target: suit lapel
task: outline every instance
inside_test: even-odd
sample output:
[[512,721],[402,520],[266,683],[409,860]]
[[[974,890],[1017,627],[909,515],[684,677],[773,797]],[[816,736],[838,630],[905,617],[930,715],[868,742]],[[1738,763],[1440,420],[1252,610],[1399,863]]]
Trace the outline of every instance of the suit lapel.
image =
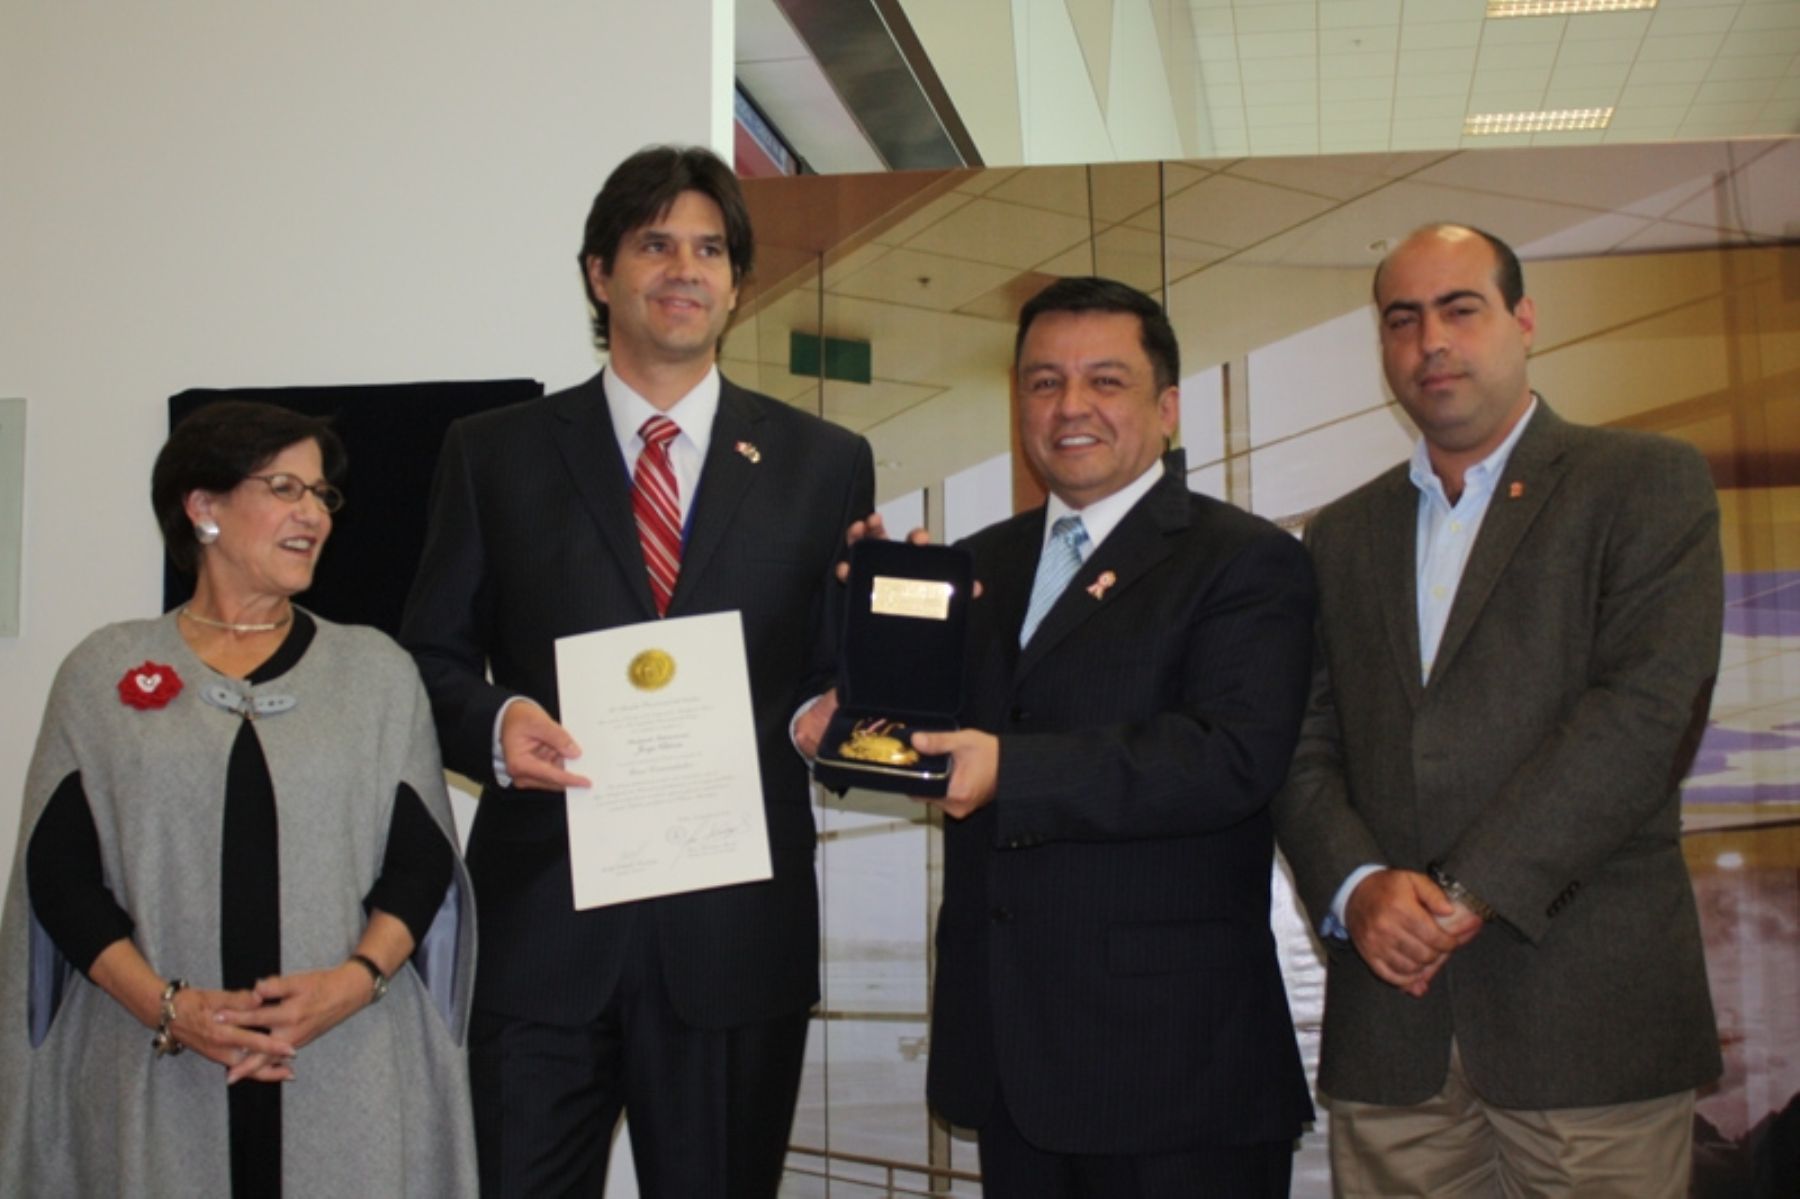
[[[721,378],[721,393],[698,489],[692,507],[690,529],[683,550],[681,567],[670,606],[670,616],[684,613],[704,579],[707,567],[727,534],[758,471],[772,468],[755,462],[738,448],[741,443],[756,446],[755,430],[762,418],[743,391]],[[778,456],[784,447],[758,447],[758,456],[765,451]]]
[[1497,485],[1462,575],[1432,670],[1433,681],[1441,675],[1469,635],[1520,544],[1562,478],[1563,424],[1540,398],[1537,412],[1515,446]]
[[1423,690],[1416,589],[1416,547],[1418,512],[1418,493],[1404,467],[1391,474],[1375,497],[1368,527],[1370,556],[1392,662],[1402,675],[1402,685],[1410,702],[1416,707]]
[[[1015,677],[1021,677],[1058,644],[1109,603],[1116,603],[1140,578],[1169,555],[1169,538],[1185,529],[1189,522],[1187,492],[1183,478],[1167,473],[1122,520],[1076,574],[1019,655]],[[1035,578],[1037,545],[1025,569],[1023,594],[1028,604],[1031,582]],[[1024,605],[1009,625],[1015,643],[1024,615]],[[1108,572],[1114,577],[1097,595],[1087,590]],[[1035,523],[1041,541],[1042,520]]]
[[648,620],[656,611],[646,572],[631,503],[631,485],[610,419],[600,374],[582,385],[559,395],[553,403],[552,416],[558,426],[556,444],[582,504],[601,533]]

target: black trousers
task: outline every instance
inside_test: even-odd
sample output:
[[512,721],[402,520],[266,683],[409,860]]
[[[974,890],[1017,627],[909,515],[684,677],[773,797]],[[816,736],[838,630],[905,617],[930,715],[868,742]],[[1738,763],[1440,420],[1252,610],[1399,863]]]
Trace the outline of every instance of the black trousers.
[[613,1135],[621,1111],[626,1114],[641,1195],[646,1199],[775,1199],[780,1180],[795,1109],[809,1023],[807,1011],[756,1024],[717,1030],[691,1028],[677,1016],[667,994],[653,928],[639,919],[625,972],[611,1001],[595,1022],[573,1027],[541,1024],[479,1009],[472,1016],[469,1054],[481,1192],[488,1199],[527,1199],[540,1196],[601,1196]]
[[1294,1142],[1234,1146],[1212,1146],[1164,1154],[1138,1155],[1073,1155],[1050,1152],[1031,1144],[1016,1128],[1003,1097],[996,1097],[987,1122],[979,1129],[979,1148],[985,1199],[1286,1199],[1290,1192]]

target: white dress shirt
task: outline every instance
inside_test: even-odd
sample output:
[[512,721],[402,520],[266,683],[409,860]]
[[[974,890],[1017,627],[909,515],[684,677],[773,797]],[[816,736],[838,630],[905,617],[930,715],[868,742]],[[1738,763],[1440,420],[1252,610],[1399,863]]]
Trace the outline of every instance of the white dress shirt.
[[601,375],[607,401],[608,413],[625,462],[627,476],[631,478],[644,445],[640,432],[644,422],[657,415],[665,416],[676,424],[681,433],[669,443],[669,452],[677,483],[679,508],[685,542],[688,517],[710,443],[710,436],[720,397],[721,379],[715,365],[693,389],[665,411],[659,410],[610,369]]
[[1079,515],[1088,539],[1080,551],[1082,562],[1086,562],[1131,509],[1161,478],[1165,469],[1160,456],[1145,472],[1121,489],[1080,509],[1075,509],[1054,494],[1047,500],[1043,537],[1040,547],[1040,557],[1050,541],[1055,522],[1063,516]]

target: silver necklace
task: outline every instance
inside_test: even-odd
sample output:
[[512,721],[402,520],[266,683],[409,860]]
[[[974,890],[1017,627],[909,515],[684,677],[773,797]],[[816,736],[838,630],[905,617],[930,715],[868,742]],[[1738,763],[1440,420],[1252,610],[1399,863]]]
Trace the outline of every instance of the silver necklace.
[[183,605],[179,610],[179,615],[202,625],[236,633],[258,633],[278,630],[291,622],[293,614],[292,607],[280,618],[272,622],[262,623],[232,623],[204,616],[193,611],[189,605]]

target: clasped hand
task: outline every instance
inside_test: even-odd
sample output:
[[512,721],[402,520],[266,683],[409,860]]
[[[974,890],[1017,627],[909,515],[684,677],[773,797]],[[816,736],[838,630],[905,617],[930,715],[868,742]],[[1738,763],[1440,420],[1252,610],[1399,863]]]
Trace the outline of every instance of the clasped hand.
[[247,1077],[259,1081],[284,1081],[294,1077],[293,1059],[297,1051],[320,1037],[373,1000],[369,973],[352,961],[330,968],[313,970],[261,979],[251,991],[202,993],[219,996],[226,1001],[212,1007],[209,1022],[222,1032],[229,1028],[236,1036],[223,1056],[208,1051],[205,1056],[228,1066],[228,1084]]
[[287,1081],[293,1077],[291,1062],[297,1047],[290,1041],[267,1030],[266,1021],[258,1014],[263,1001],[254,990],[215,990],[191,987],[178,991],[173,998],[174,1019],[169,1023],[170,1031],[180,1045],[226,1068],[228,1085],[246,1078],[267,1082]]
[[1479,934],[1484,922],[1463,904],[1452,902],[1429,876],[1413,871],[1386,869],[1367,876],[1352,893],[1345,908],[1345,922],[1357,950],[1376,976],[1416,998],[1422,997],[1451,954]]

